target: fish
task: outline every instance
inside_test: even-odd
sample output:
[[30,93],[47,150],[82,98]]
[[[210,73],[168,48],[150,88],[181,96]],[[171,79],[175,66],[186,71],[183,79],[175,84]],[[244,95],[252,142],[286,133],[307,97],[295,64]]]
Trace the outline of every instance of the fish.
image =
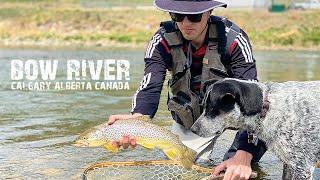
[[113,145],[112,142],[121,140],[124,135],[132,136],[136,138],[136,144],[142,146],[148,149],[152,149],[157,148],[162,150],[169,159],[174,160],[179,162],[186,168],[191,168],[194,163],[197,153],[193,150],[184,145],[180,140],[178,136],[167,129],[154,124],[147,118],[145,116],[141,117],[119,120],[115,121],[112,125],[105,123],[101,124],[90,129],[79,135],[76,139],[74,145],[78,147],[103,147],[110,152],[118,153],[119,148]]

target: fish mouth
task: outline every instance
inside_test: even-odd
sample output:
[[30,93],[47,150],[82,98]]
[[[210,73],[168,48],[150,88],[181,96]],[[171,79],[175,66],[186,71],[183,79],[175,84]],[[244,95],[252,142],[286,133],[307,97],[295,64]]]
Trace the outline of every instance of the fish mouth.
[[79,140],[80,141],[76,141],[73,145],[73,146],[78,147],[88,147],[89,145],[89,143],[85,141]]

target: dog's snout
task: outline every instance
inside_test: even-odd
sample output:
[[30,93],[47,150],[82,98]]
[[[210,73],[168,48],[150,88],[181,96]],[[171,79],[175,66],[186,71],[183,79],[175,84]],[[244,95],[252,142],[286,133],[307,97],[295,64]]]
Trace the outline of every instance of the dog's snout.
[[197,135],[201,136],[201,133],[202,135],[204,131],[206,131],[204,127],[203,127],[201,123],[200,124],[198,120],[197,122],[194,123],[190,129],[191,131]]
[[199,128],[197,126],[193,125],[190,130],[194,133],[197,134]]

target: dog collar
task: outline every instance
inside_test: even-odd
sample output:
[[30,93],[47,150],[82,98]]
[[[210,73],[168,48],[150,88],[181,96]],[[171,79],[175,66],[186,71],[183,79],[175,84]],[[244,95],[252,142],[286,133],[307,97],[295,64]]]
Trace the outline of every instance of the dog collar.
[[248,143],[250,144],[251,143],[255,145],[256,147],[258,144],[258,139],[259,141],[257,134],[254,132],[248,132]]
[[270,104],[268,96],[269,92],[269,88],[267,87],[266,87],[267,88],[264,94],[263,98],[263,102],[262,109],[260,115],[260,119],[264,119],[266,116],[270,106]]

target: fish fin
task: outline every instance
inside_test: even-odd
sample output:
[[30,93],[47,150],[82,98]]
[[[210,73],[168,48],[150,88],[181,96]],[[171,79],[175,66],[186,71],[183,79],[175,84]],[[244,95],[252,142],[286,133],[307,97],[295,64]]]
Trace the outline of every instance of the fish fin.
[[185,168],[189,169],[194,165],[194,161],[196,157],[197,153],[193,150],[187,147],[183,147],[181,150],[181,148],[177,148],[173,147],[173,148],[163,150],[164,152],[170,159],[175,160],[179,160],[181,163]]
[[114,153],[117,153],[119,150],[120,149],[112,145],[112,143],[107,143],[103,145],[105,149],[108,149],[106,150],[110,151]]
[[172,160],[176,160],[179,159],[179,153],[176,148],[170,148],[168,149],[163,149],[164,152],[168,158]]
[[183,150],[180,157],[180,161],[182,165],[186,168],[191,168],[194,163],[195,160],[197,155],[196,151],[185,146],[183,149]]
[[137,139],[137,144],[138,144],[148,149],[154,149],[155,147],[153,144],[145,140],[139,139],[138,141]]

